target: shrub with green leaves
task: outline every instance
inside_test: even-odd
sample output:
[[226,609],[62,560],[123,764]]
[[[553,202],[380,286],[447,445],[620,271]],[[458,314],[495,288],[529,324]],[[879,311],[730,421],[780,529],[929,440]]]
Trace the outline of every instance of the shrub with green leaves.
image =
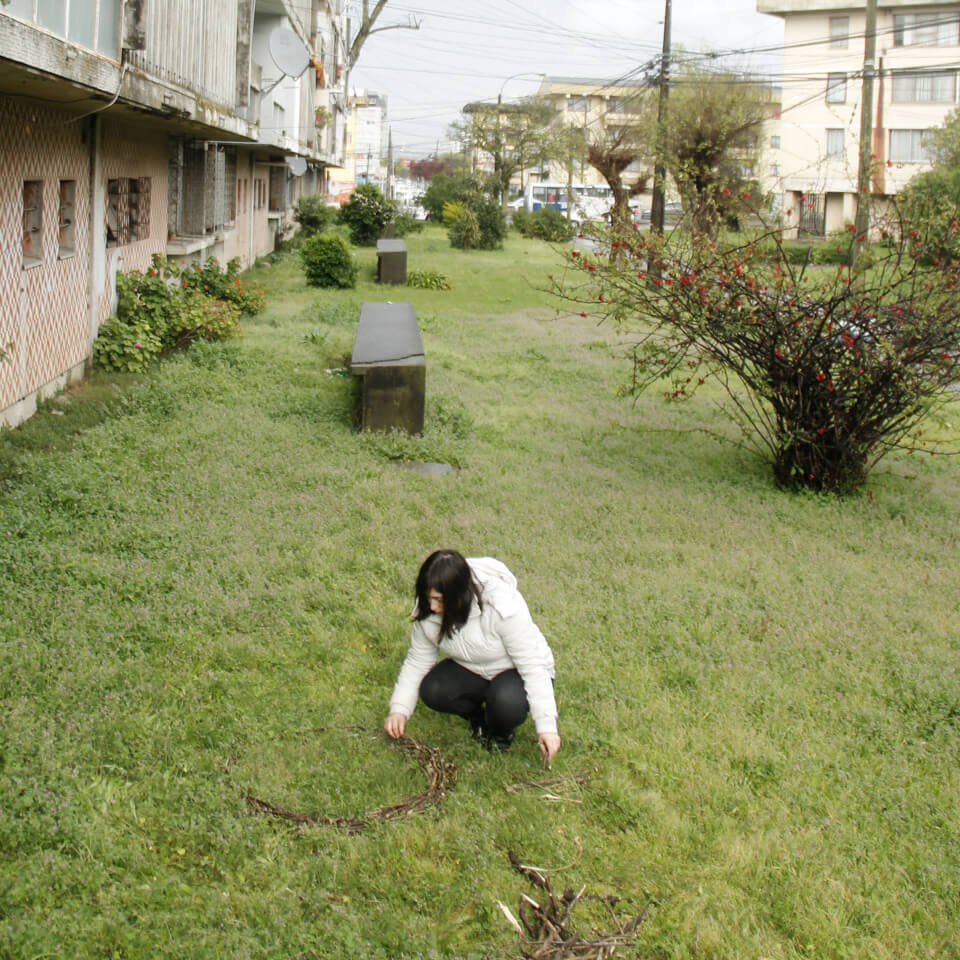
[[425,269],[426,270],[418,270],[408,271],[407,278],[407,285],[411,287],[423,289],[448,290],[452,287],[449,277],[442,273],[437,271]]
[[960,169],[935,169],[915,176],[897,196],[897,206],[907,234],[923,247],[923,255],[930,259],[960,259]]
[[450,208],[456,208],[455,213],[449,219],[448,235],[451,246],[466,250],[480,245],[481,236],[479,222],[475,212],[461,204],[449,204],[445,210],[445,220],[447,220],[446,210]]
[[317,233],[307,239],[302,246],[300,252],[308,282],[311,286],[345,288],[354,288],[358,274],[358,267],[349,246],[343,238],[335,234]]
[[518,222],[518,217],[514,215],[514,225],[522,235],[529,238],[545,240],[551,242],[563,242],[570,239],[573,231],[567,219],[556,208],[544,206],[531,213],[524,211]]
[[232,302],[214,296],[200,278],[207,276],[216,285],[215,276],[222,285],[225,277],[212,257],[204,268],[183,270],[155,254],[151,267],[144,273],[133,271],[117,275],[118,308],[116,316],[107,319],[101,326],[94,344],[94,364],[102,369],[132,372],[140,370],[163,353],[199,340],[224,340],[239,334],[239,308]]
[[424,227],[424,223],[409,214],[399,212],[393,220],[395,236],[400,237],[406,236],[410,234],[422,232]]
[[329,206],[321,195],[317,194],[300,196],[297,200],[294,210],[294,219],[300,226],[302,232],[307,236],[325,230],[332,225],[337,217],[338,211],[335,207]]
[[340,211],[338,221],[349,228],[352,243],[359,246],[372,245],[381,237],[387,224],[394,220],[397,212],[394,202],[385,197],[379,188],[372,184],[360,184]]

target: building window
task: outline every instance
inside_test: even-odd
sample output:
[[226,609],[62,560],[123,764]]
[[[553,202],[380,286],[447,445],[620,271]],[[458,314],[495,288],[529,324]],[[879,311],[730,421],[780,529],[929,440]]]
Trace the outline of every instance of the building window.
[[843,160],[844,156],[845,136],[845,132],[843,128],[828,128],[826,132],[826,160]]
[[956,102],[956,74],[952,71],[941,71],[939,72],[896,72],[893,77],[892,102],[926,102],[949,103]]
[[589,97],[583,96],[569,96],[566,102],[566,110],[573,111],[584,113],[589,110]]
[[827,81],[826,98],[826,103],[839,103],[841,104],[846,102],[846,73],[829,73]]
[[770,137],[770,145],[771,149],[781,149],[781,138],[778,134]]
[[923,130],[913,129],[909,130],[890,130],[890,149],[889,154],[891,162],[904,163],[923,163],[928,162],[929,158],[925,142],[927,131]]
[[133,242],[149,238],[150,224],[151,178],[120,178],[108,180],[107,189],[106,218],[106,245],[110,247],[127,245]]
[[285,109],[279,102],[273,102],[273,124],[274,130],[276,137],[285,136]]
[[831,16],[829,19],[830,41],[830,47],[833,49],[847,49],[849,37],[849,16]]
[[923,14],[894,14],[894,47],[913,46],[955,46],[960,44],[960,18],[955,14],[938,14],[927,13]]
[[28,180],[23,182],[23,208],[22,225],[23,229],[22,252],[24,267],[38,264],[42,262],[42,180]]
[[60,180],[59,185],[59,224],[58,257],[62,259],[72,256],[76,253],[75,212],[76,192],[76,180]]
[[113,59],[119,58],[120,23],[122,0],[8,0],[3,7],[4,11],[29,22],[35,23],[55,34],[88,49],[95,50]]
[[769,165],[769,176],[776,178],[780,176],[780,169],[779,164],[773,163]]

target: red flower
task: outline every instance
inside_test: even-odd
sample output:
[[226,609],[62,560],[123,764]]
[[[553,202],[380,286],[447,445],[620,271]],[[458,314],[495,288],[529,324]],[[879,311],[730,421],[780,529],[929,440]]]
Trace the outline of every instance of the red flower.
[[575,258],[579,256],[579,251],[575,250],[571,250],[571,256]]
[[728,188],[724,187],[721,191],[722,195],[727,196],[730,194],[730,190]]
[[580,316],[584,318],[585,318],[589,315],[584,311],[581,311]]

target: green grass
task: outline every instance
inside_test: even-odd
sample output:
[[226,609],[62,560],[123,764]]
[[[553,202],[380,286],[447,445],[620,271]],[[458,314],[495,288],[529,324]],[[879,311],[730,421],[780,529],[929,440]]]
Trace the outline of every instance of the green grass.
[[[512,238],[502,253],[453,252],[436,228],[408,238],[410,266],[447,273],[453,291],[385,290],[372,284],[374,251],[362,251],[359,288],[335,293],[306,288],[295,257],[253,270],[270,303],[237,343],[195,347],[120,391],[105,385],[106,409],[83,389],[0,440],[6,467],[0,504],[0,957],[500,958],[520,953],[495,901],[515,907],[526,882],[508,866],[507,850],[538,866],[570,866],[554,884],[656,902],[627,958],[960,958],[960,678],[958,668],[960,473],[950,458],[890,458],[873,475],[863,496],[846,501],[775,491],[766,464],[695,429],[728,430],[704,394],[684,407],[615,398],[627,369],[614,333],[579,317],[558,316],[538,287],[560,262],[546,245]],[[251,811],[244,793],[327,817],[361,813],[423,789],[418,771],[378,733],[405,646],[413,580],[422,557],[442,544],[507,561],[556,654],[563,746],[550,777],[595,769],[590,785],[508,793],[503,785],[543,777],[529,720],[509,754],[491,755],[469,740],[466,726],[420,708],[407,729],[457,765],[457,783],[437,810],[351,837],[325,827],[296,827]],[[352,427],[356,388],[340,369],[350,351],[359,302],[387,297],[415,302],[428,361],[428,426],[422,438],[360,435]],[[396,468],[396,458],[455,462],[458,472],[429,479]]]

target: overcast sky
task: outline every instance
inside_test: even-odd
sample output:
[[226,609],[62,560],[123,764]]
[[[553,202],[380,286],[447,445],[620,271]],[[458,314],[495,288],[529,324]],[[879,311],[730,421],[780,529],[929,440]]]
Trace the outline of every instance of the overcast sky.
[[[664,0],[390,0],[377,22],[377,27],[410,22],[420,23],[419,30],[389,30],[370,36],[350,79],[350,86],[386,95],[395,156],[428,154],[451,149],[446,130],[466,102],[484,99],[495,100],[501,92],[505,101],[535,92],[540,80],[535,74],[615,80],[650,66],[661,52]],[[779,71],[779,56],[769,51],[782,43],[782,19],[756,12],[756,0],[672,0],[672,39],[690,54],[717,54],[716,64],[745,67],[772,77]]]

